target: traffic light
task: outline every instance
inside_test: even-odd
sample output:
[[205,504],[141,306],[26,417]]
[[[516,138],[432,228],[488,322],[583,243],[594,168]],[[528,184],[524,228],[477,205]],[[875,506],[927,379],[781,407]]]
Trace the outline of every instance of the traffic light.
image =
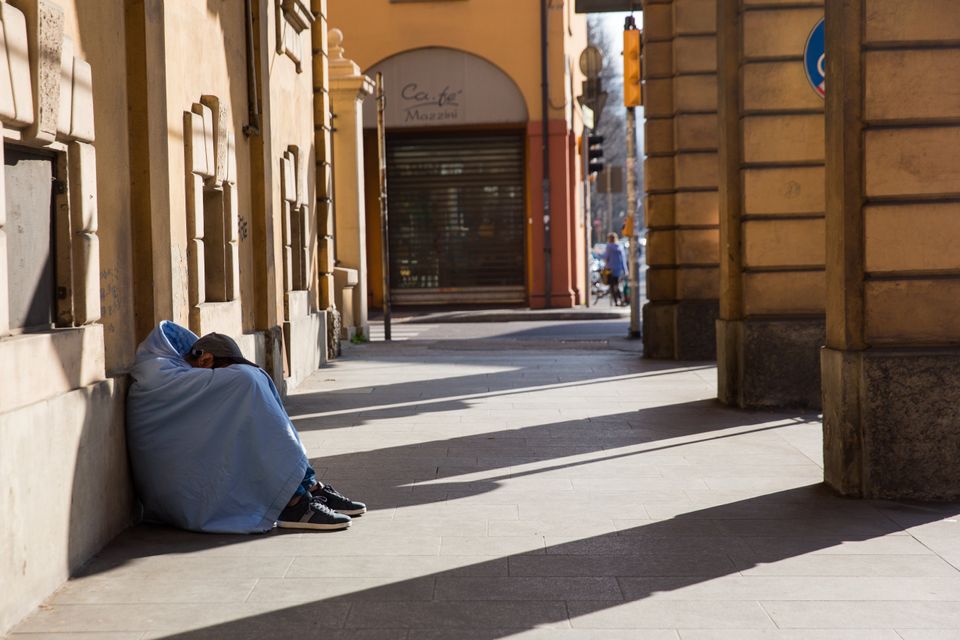
[[604,137],[599,135],[589,135],[587,139],[588,143],[587,151],[588,171],[589,174],[598,173],[604,169],[603,148],[603,143]]
[[641,75],[641,32],[635,28],[624,30],[623,61],[624,76],[623,80],[624,94],[624,103],[626,107],[642,106]]

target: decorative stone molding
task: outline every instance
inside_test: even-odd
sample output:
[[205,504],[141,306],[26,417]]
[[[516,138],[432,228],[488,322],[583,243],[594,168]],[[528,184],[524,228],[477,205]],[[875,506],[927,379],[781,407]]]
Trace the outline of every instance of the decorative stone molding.
[[329,66],[331,78],[357,76],[361,76],[361,69],[355,62],[345,57],[345,50],[342,45],[343,44],[344,36],[341,30],[336,28],[328,31],[329,55]]
[[0,3],[0,27],[2,31],[0,53],[0,62],[4,63],[0,68],[0,116],[5,124],[18,128],[31,125],[34,121],[34,110],[26,17],[21,11],[7,3]]
[[236,171],[235,135],[230,127],[229,112],[226,104],[214,95],[203,95],[200,103],[209,108],[213,115],[212,141],[214,146],[212,155],[214,162],[212,178],[206,180],[204,203],[205,210],[204,229],[206,247],[207,291],[209,299],[219,301],[231,301],[239,298],[239,263],[238,232],[239,222]]
[[86,142],[94,142],[94,111],[93,100],[92,71],[89,63],[78,58],[74,57],[73,62],[70,128],[69,133],[64,137]]
[[[204,243],[204,204],[203,193],[204,179],[213,177],[210,165],[212,150],[212,114],[206,119],[203,114],[210,111],[208,107],[196,103],[192,110],[184,113],[184,137],[187,174],[186,179],[186,207],[188,246],[188,294],[190,307],[195,307],[206,301],[206,290]],[[209,137],[210,142],[209,149],[207,142]]]
[[73,284],[74,294],[73,319],[76,324],[89,324],[97,321],[101,318],[99,277],[100,271],[98,228],[97,190],[95,150],[92,145],[82,142],[72,142],[68,151],[69,177],[69,202],[72,236],[71,242],[75,264]]
[[211,95],[203,95],[199,102],[206,108],[211,117],[211,133],[206,143],[212,147],[208,161],[212,159],[212,175],[207,183],[214,185],[219,184],[226,180],[228,160],[228,144],[227,137],[229,129],[228,112],[226,104],[220,101],[218,97]]
[[[96,167],[92,72],[89,64],[75,55],[76,49],[72,40],[64,35],[64,12],[57,4],[48,0],[0,1],[0,121],[5,141],[21,142],[54,151],[56,244],[55,267],[59,296],[55,325],[62,327],[96,324],[100,319],[100,264],[98,230]],[[0,168],[0,336],[10,333],[7,243],[4,228],[6,217],[3,172]]]
[[75,140],[92,143],[94,139],[94,122],[92,72],[89,63],[75,56],[75,46],[71,39],[64,36],[64,16],[59,6],[46,0],[23,0],[15,6],[8,2],[0,2],[0,120],[7,129],[20,130],[20,139],[46,144],[56,141],[69,142]]
[[[188,273],[189,303],[194,310],[206,302],[230,302],[239,298],[238,197],[236,187],[236,161],[235,136],[231,126],[228,106],[216,96],[206,94],[184,114],[184,131],[186,178],[186,208],[188,231]],[[202,313],[191,313],[192,323],[199,324]]]
[[51,143],[57,136],[58,113],[60,104],[62,52],[64,37],[64,18],[62,8],[52,3],[40,0],[34,3],[28,3],[27,18],[29,38],[31,44],[30,55],[31,76],[35,114],[34,124],[25,131],[25,138]]
[[[330,99],[338,123],[334,134],[333,157],[336,204],[335,210],[336,226],[335,247],[339,266],[355,270],[358,274],[358,282],[352,289],[351,315],[344,310],[343,323],[345,337],[351,330],[368,335],[367,267],[362,118],[362,101],[373,93],[374,85],[371,79],[362,73],[358,65],[344,56],[343,35],[339,29],[329,31],[330,61]],[[335,276],[335,284],[338,294],[342,289]]]
[[294,62],[298,73],[302,73],[302,62],[305,56],[310,54],[309,40],[305,42],[302,33],[311,27],[316,18],[305,0],[275,0],[276,12],[276,32],[277,52],[286,55]]
[[309,208],[307,204],[306,167],[302,154],[297,146],[291,144],[280,159],[283,248],[283,271],[285,292],[308,289],[309,257]]
[[72,114],[74,53],[75,47],[72,38],[64,37],[61,53],[59,73],[60,85],[57,124],[57,133],[61,136],[69,135],[71,126]]

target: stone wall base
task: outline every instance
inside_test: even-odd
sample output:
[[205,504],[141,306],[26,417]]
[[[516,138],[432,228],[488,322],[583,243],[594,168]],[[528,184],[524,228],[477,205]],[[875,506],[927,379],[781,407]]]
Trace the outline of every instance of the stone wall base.
[[960,498],[960,349],[869,350],[857,352],[822,349],[825,481],[843,495],[867,498],[954,500]]
[[274,382],[281,397],[285,398],[287,393],[286,368],[286,354],[284,350],[284,327],[275,325],[268,329],[258,332],[263,336],[264,350],[264,359],[262,367],[268,374]]
[[126,377],[98,382],[0,415],[0,471],[4,480],[0,494],[0,586],[0,636],[6,632],[67,580],[69,576],[134,519],[134,502],[125,442],[124,411]]
[[308,313],[284,322],[284,336],[288,351],[289,372],[286,381],[288,391],[294,389],[307,377],[327,362],[327,311],[317,311]]
[[825,322],[822,318],[807,318],[748,319],[731,321],[717,319],[718,399],[726,404],[746,408],[794,408],[819,409],[821,405],[820,350],[825,341]]
[[[578,292],[569,289],[559,292],[552,292],[550,298],[550,308],[559,309],[574,308],[578,303]],[[545,293],[530,293],[528,297],[528,306],[532,309],[542,309],[547,308]]]
[[715,323],[719,314],[719,306],[717,300],[685,300],[676,302],[649,302],[644,305],[642,312],[642,335],[644,351],[644,357],[655,359],[694,360],[712,360],[716,358],[716,334]]

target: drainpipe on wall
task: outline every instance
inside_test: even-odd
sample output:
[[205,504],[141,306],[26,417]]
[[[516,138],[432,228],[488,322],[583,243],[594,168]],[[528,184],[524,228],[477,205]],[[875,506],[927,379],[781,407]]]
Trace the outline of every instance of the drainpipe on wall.
[[542,153],[542,187],[544,238],[543,242],[544,258],[544,285],[545,307],[550,309],[552,305],[552,274],[551,255],[552,251],[550,191],[549,118],[548,50],[548,6],[549,0],[541,0],[541,81]]
[[246,39],[247,71],[248,115],[248,123],[243,126],[243,131],[246,136],[258,136],[260,132],[260,117],[259,94],[256,77],[256,66],[254,40],[254,30],[252,6],[252,0],[245,0]]

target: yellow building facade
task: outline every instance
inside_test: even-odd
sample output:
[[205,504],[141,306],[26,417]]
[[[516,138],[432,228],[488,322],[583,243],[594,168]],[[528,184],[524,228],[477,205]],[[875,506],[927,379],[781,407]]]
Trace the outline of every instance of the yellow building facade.
[[[421,2],[374,0],[362,3],[332,2],[329,23],[346,34],[344,49],[369,78],[382,72],[385,89],[391,292],[396,304],[522,304],[534,307],[567,307],[584,303],[585,245],[581,164],[576,142],[584,127],[576,100],[583,78],[576,60],[587,43],[585,16],[575,13],[573,0],[516,3],[505,0],[448,0]],[[365,101],[367,241],[372,305],[382,301],[375,106],[373,99]],[[542,74],[541,19],[546,21],[546,75]],[[542,99],[544,79],[548,87],[546,110]],[[549,185],[545,206],[544,163]],[[544,154],[544,129],[549,147]]]
[[956,346],[960,339],[954,290],[960,269],[954,247],[960,239],[954,218],[960,198],[956,144],[960,14],[951,0],[858,0],[847,2],[752,0],[650,0],[644,4],[644,86],[646,101],[645,199],[648,230],[648,300],[643,317],[646,356],[679,359],[717,357],[719,400],[739,407],[823,407],[825,482],[845,495],[869,497],[956,498],[960,493],[957,459],[960,385]]
[[[124,398],[137,344],[162,319],[230,335],[283,386],[293,387],[335,351],[338,338],[365,330],[368,297],[377,302],[379,235],[370,74],[382,71],[387,88],[388,184],[400,188],[390,200],[397,299],[409,302],[481,302],[566,307],[581,303],[585,252],[576,98],[581,79],[576,59],[586,43],[585,23],[566,0],[523,3],[505,0],[327,1],[0,0],[0,121],[3,135],[0,224],[0,633],[11,627],[135,517],[124,439]],[[736,407],[822,407],[825,481],[842,494],[866,497],[957,498],[960,445],[960,328],[958,324],[960,139],[960,18],[954,0],[738,0],[650,0],[644,5],[645,207],[648,236],[644,346],[648,358],[718,358],[718,397]],[[825,55],[812,55],[826,77],[811,82],[808,61],[822,19]],[[546,101],[541,66],[541,17],[546,18]],[[454,216],[439,234],[436,215]]]
[[282,389],[295,386],[337,350],[339,330],[334,274],[331,139],[325,0],[172,2],[157,0],[85,2],[70,0],[5,0],[0,5],[0,121],[3,127],[3,173],[0,180],[0,437],[0,592],[0,634],[33,608],[135,516],[124,438],[124,399],[136,346],[162,319],[174,320],[200,334],[215,331],[236,337],[248,358],[262,364]]

